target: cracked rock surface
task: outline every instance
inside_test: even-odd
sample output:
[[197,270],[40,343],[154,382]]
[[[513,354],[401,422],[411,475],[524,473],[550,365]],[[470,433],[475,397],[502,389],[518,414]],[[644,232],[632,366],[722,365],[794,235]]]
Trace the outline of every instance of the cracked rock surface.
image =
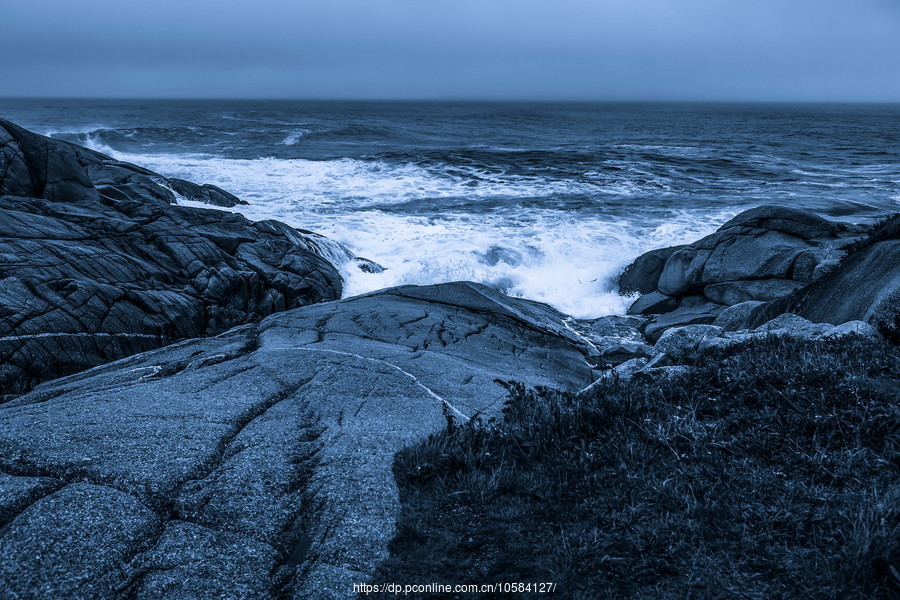
[[421,287],[404,287],[283,312],[212,338],[185,341],[50,382],[0,407],[0,575],[8,598],[36,597],[165,599],[242,598],[345,598],[352,595],[352,583],[365,581],[386,551],[400,507],[391,467],[395,451],[432,432],[474,414],[497,415],[506,396],[505,379],[578,391],[597,377],[586,361],[586,343],[566,326],[563,315],[542,304],[510,298],[475,283],[455,283]]
[[[239,324],[251,322],[278,311],[340,298],[342,281],[330,261],[324,238],[272,222],[252,223],[240,215],[176,205],[170,183],[160,175],[71,144],[32,133],[0,119],[0,401],[25,392],[40,382],[183,339],[220,333]],[[211,198],[224,194],[211,186],[193,186]]]

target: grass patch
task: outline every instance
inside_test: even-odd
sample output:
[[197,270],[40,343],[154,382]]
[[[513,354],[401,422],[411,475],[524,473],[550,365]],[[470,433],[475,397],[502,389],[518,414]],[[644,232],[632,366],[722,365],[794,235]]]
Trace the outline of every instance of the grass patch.
[[[581,396],[545,390],[529,391],[512,383],[503,419],[451,428],[397,454],[394,466],[404,508],[388,557],[372,581],[418,583],[557,582],[557,597],[578,599],[743,598],[863,599],[900,598],[900,349],[891,345],[856,339],[816,342],[771,338],[694,357],[692,372],[670,379],[641,376],[629,382],[612,381]],[[460,594],[462,598],[547,597],[541,594]],[[457,596],[432,594],[428,598],[452,598]]]
[[846,256],[851,256],[876,243],[883,241],[894,239],[900,239],[900,211],[884,217],[876,221],[865,236],[855,240],[839,248],[846,252]]

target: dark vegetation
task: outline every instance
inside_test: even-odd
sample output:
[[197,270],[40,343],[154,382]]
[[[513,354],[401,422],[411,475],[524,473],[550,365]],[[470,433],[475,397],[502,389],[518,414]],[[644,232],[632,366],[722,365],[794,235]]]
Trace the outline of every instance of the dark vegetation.
[[865,236],[854,240],[840,248],[846,252],[846,256],[850,256],[876,243],[887,240],[896,239],[900,239],[900,212],[883,217],[876,221]]
[[[610,381],[581,396],[545,390],[529,391],[512,383],[502,420],[453,426],[398,454],[394,465],[404,507],[390,555],[372,581],[418,583],[557,582],[555,597],[593,599],[730,598],[875,599],[900,598],[900,349],[888,344],[852,338],[826,342],[771,338],[693,358],[693,371],[674,377],[639,375],[630,382]],[[542,594],[460,594],[462,598],[547,597]]]

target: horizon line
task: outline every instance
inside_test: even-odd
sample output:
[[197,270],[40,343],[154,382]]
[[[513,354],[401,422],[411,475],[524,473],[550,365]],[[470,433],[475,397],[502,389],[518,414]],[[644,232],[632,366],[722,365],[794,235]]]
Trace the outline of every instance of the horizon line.
[[758,104],[855,105],[900,105],[900,100],[822,100],[800,99],[626,99],[599,98],[593,99],[559,98],[532,99],[528,98],[476,98],[470,97],[448,98],[365,98],[343,97],[323,98],[309,97],[279,97],[177,96],[166,97],[116,96],[52,96],[0,95],[0,100],[83,101],[199,101],[244,102],[321,102],[402,103],[486,103],[527,104],[724,104]]

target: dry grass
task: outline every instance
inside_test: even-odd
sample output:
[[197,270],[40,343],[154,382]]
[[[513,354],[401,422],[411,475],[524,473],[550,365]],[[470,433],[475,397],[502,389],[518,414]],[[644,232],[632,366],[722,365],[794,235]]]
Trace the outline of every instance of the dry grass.
[[[581,396],[544,390],[531,392],[513,384],[503,420],[452,428],[398,454],[394,467],[404,506],[397,534],[374,581],[460,583],[550,581],[558,583],[557,597],[593,599],[724,598],[773,599],[778,598],[827,599],[900,598],[900,350],[895,346],[854,339],[824,343],[771,339],[695,357],[693,372],[670,380],[643,376],[627,383],[614,381]],[[504,596],[465,594],[464,598]]]

